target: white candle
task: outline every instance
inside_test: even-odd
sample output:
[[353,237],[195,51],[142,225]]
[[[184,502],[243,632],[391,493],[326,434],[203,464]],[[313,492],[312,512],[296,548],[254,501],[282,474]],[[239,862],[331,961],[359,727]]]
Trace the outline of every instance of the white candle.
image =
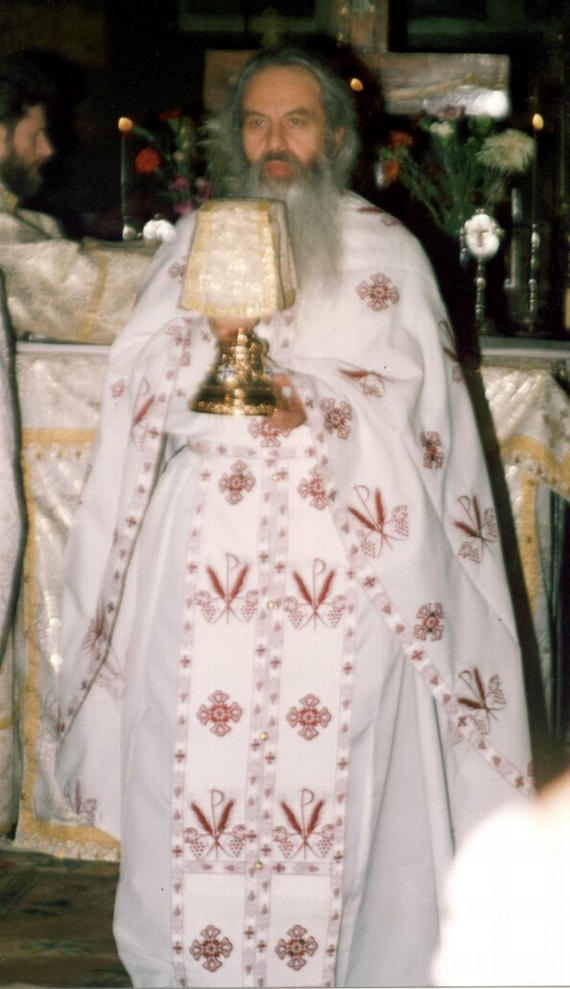
[[544,121],[542,115],[537,112],[532,116],[532,124],[534,135],[534,152],[532,174],[531,209],[531,230],[529,276],[528,286],[529,292],[528,310],[530,323],[535,324],[538,317],[538,282],[540,258],[540,236],[537,221],[537,188],[538,132],[544,128]]
[[118,128],[121,134],[120,173],[120,185],[121,211],[124,223],[129,215],[129,195],[131,182],[130,169],[130,165],[128,153],[128,134],[132,131],[133,123],[131,119],[127,117],[120,117],[118,121]]
[[532,170],[531,205],[531,224],[536,223],[537,197],[537,174],[538,152],[538,132],[544,128],[544,120],[541,114],[535,113],[532,118],[532,123],[534,138],[534,150]]

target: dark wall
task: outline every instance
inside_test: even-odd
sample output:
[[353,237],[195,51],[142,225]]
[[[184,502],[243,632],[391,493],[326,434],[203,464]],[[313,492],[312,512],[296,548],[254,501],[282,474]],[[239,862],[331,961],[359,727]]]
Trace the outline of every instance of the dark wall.
[[[247,29],[249,15],[262,0],[230,0],[243,11],[232,34],[186,33],[178,31],[178,1],[172,0],[76,0],[105,19],[107,42],[104,64],[93,66],[79,64],[67,55],[62,62],[62,74],[68,107],[57,137],[61,154],[49,169],[44,189],[33,205],[61,216],[72,236],[88,232],[116,236],[121,225],[99,221],[118,211],[120,139],[117,129],[118,116],[148,118],[170,107],[183,105],[198,119],[202,110],[202,86],[205,51],[209,48],[257,48],[260,36]],[[556,18],[565,8],[561,0],[520,0],[524,18],[517,30],[507,31],[503,25],[495,29],[490,18],[482,14],[497,4],[479,2],[471,6],[471,19],[457,15],[457,4],[442,0],[392,0],[390,46],[392,50],[413,49],[421,35],[422,50],[495,51],[511,54],[515,118],[527,116],[529,95],[540,76],[554,101],[558,98],[555,83],[543,80],[558,72],[559,53],[555,52]],[[433,32],[427,36],[420,30],[427,14]],[[273,6],[285,13],[289,7],[288,0],[278,0]]]

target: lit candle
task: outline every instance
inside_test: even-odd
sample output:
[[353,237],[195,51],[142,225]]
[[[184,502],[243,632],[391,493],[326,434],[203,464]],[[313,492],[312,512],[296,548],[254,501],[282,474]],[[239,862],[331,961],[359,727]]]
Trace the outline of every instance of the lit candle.
[[534,149],[532,173],[531,208],[531,223],[535,223],[536,219],[537,178],[538,144],[537,134],[544,128],[544,120],[541,114],[537,112],[533,114],[531,122],[532,123],[534,140]]
[[133,125],[133,121],[127,117],[120,117],[118,121],[118,128],[121,134],[120,178],[121,211],[123,220],[123,239],[130,239],[131,234],[126,235],[127,227],[130,232],[129,214],[129,198],[131,182],[128,153],[128,134],[132,131]]
[[528,303],[528,317],[532,326],[538,320],[538,282],[540,258],[540,236],[537,221],[537,192],[538,132],[544,128],[544,119],[540,113],[534,112],[531,122],[534,134],[534,151],[532,171],[531,210],[531,230],[529,276],[528,286],[529,290]]

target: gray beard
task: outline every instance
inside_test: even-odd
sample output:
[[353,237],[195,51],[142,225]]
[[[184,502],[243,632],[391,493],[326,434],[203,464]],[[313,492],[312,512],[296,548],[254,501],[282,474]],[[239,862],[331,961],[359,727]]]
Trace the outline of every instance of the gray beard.
[[325,284],[334,282],[338,276],[342,251],[339,211],[340,192],[332,177],[327,157],[323,155],[309,166],[297,177],[288,181],[264,178],[261,173],[264,161],[248,166],[244,179],[244,192],[247,197],[280,199],[286,203],[288,227],[299,285],[303,290],[320,289]]

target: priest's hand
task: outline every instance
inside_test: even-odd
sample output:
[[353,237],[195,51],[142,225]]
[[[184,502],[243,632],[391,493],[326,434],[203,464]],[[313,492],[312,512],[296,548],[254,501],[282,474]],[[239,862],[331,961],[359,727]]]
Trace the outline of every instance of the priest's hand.
[[288,435],[292,430],[305,422],[306,418],[304,407],[298,393],[291,380],[287,375],[279,373],[272,376],[272,382],[278,401],[278,405],[271,417],[271,421],[283,434]]

